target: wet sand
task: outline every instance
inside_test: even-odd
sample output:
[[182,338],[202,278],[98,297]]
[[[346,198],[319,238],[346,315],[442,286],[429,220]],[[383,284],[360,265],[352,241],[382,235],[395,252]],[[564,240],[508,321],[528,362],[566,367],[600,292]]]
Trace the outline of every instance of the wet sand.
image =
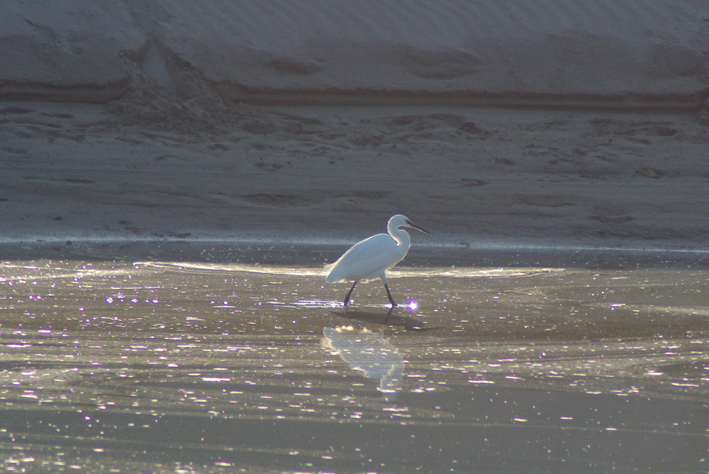
[[707,364],[705,348],[709,338],[706,258],[684,254],[622,259],[588,255],[564,256],[566,266],[544,265],[553,259],[528,252],[468,255],[469,261],[497,258],[496,264],[461,265],[466,256],[457,251],[458,265],[431,265],[440,255],[416,252],[391,274],[390,287],[402,306],[389,311],[384,290],[376,283],[358,285],[351,308],[339,307],[347,285],[325,285],[321,266],[310,262],[328,260],[339,251],[272,247],[265,252],[270,262],[256,261],[263,249],[205,246],[187,258],[167,259],[156,248],[148,261],[120,258],[16,259],[2,264],[2,345],[0,446],[7,471],[206,472],[541,472],[702,472],[707,464]]

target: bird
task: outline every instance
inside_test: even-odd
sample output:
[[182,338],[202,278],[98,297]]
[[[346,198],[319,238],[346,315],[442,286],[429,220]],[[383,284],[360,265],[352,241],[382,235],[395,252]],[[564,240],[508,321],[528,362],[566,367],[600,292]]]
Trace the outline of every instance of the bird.
[[387,233],[378,234],[361,241],[353,246],[332,264],[327,266],[329,273],[326,278],[326,283],[333,283],[341,281],[350,281],[354,282],[344,300],[343,306],[347,307],[356,284],[360,281],[366,281],[379,278],[384,285],[392,308],[397,306],[387,285],[386,271],[401,261],[406,255],[410,247],[410,235],[402,228],[411,228],[430,235],[428,231],[414,224],[405,215],[397,214],[390,218],[387,225]]

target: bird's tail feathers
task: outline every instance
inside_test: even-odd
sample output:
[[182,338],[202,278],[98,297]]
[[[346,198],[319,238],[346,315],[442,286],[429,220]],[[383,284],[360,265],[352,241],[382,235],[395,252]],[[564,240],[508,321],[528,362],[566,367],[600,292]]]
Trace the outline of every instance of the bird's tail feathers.
[[323,269],[326,273],[326,283],[334,283],[336,280],[333,279],[332,271],[335,266],[337,262],[332,262],[334,263],[324,264]]

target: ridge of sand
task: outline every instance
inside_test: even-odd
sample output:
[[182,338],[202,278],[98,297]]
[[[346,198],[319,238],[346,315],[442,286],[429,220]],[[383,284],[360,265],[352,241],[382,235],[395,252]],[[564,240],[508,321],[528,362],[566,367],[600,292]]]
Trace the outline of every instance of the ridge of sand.
[[618,108],[698,108],[709,94],[707,64],[709,11],[702,1],[585,0],[508,2],[455,0],[443,4],[357,0],[336,5],[322,0],[267,2],[223,0],[179,0],[163,3],[121,0],[113,2],[77,1],[69,5],[56,2],[39,3],[9,0],[0,4],[0,98],[106,102],[132,90],[133,68],[139,68],[151,81],[179,95],[185,87],[194,87],[188,79],[198,78],[223,98],[264,103],[303,103],[353,105],[412,104],[550,106]]

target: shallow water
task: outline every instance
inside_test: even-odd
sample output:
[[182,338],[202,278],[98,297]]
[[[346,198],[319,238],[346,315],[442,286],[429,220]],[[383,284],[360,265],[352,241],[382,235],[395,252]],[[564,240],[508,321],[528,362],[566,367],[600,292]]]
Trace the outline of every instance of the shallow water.
[[0,271],[0,461],[8,472],[281,472],[605,472],[614,471],[705,472],[709,467],[709,301],[706,296],[709,273],[702,266],[625,265],[621,268],[546,267],[541,266],[403,267],[391,274],[390,288],[401,306],[389,311],[385,290],[376,282],[357,285],[350,309],[340,307],[349,285],[325,285],[320,268],[236,263],[138,262],[46,259],[6,261]]

